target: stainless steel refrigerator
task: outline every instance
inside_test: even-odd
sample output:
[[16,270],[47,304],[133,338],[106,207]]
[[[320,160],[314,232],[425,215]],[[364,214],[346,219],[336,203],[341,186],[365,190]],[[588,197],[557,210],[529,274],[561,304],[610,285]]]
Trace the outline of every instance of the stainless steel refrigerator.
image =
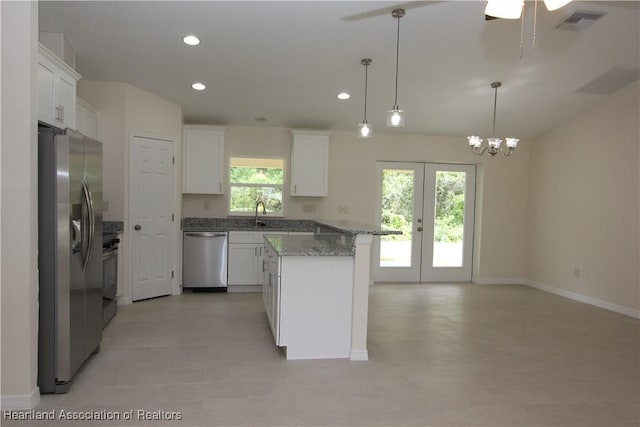
[[74,375],[91,354],[98,351],[102,335],[102,144],[73,131],[39,126],[38,149],[39,178],[38,183],[39,255],[39,339],[38,382],[40,393],[66,393]]

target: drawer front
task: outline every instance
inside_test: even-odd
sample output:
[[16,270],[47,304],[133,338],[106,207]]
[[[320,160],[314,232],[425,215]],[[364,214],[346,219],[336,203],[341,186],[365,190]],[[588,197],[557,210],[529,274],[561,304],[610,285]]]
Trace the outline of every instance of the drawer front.
[[256,243],[262,243],[262,233],[251,232],[249,231],[229,231],[229,243],[247,243],[251,244]]

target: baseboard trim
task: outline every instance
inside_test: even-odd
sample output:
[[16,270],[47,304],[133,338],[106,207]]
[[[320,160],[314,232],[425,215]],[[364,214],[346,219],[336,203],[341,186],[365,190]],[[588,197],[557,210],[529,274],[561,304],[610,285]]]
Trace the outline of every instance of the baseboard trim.
[[525,284],[525,280],[521,278],[502,278],[500,279],[477,279],[472,282],[480,285],[521,285]]
[[369,360],[368,355],[368,350],[366,349],[352,349],[350,353],[350,360],[353,361],[367,361]]
[[618,305],[606,301],[591,297],[545,284],[529,280],[526,280],[524,284],[542,291],[565,297],[573,300],[591,305],[635,318],[640,319],[640,310],[636,310],[631,308]]
[[0,398],[0,405],[3,410],[24,410],[33,409],[37,405],[40,400],[39,388],[35,387],[31,393],[22,395],[2,395]]

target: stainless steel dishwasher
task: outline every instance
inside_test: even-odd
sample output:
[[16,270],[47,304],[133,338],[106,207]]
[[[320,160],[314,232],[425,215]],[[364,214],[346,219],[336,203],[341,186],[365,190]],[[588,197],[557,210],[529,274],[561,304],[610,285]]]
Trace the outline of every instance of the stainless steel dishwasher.
[[226,291],[227,285],[227,250],[228,232],[183,232],[183,253],[182,282],[183,288],[211,288],[217,290]]

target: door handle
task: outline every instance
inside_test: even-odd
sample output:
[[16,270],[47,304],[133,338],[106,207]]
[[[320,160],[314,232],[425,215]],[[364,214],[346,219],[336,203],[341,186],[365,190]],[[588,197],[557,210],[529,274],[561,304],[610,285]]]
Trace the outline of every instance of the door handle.
[[134,230],[138,231],[142,229],[142,226],[140,224],[136,224],[134,227]]
[[419,226],[421,227],[417,227],[417,231],[419,232],[422,232],[423,231],[423,227]]

